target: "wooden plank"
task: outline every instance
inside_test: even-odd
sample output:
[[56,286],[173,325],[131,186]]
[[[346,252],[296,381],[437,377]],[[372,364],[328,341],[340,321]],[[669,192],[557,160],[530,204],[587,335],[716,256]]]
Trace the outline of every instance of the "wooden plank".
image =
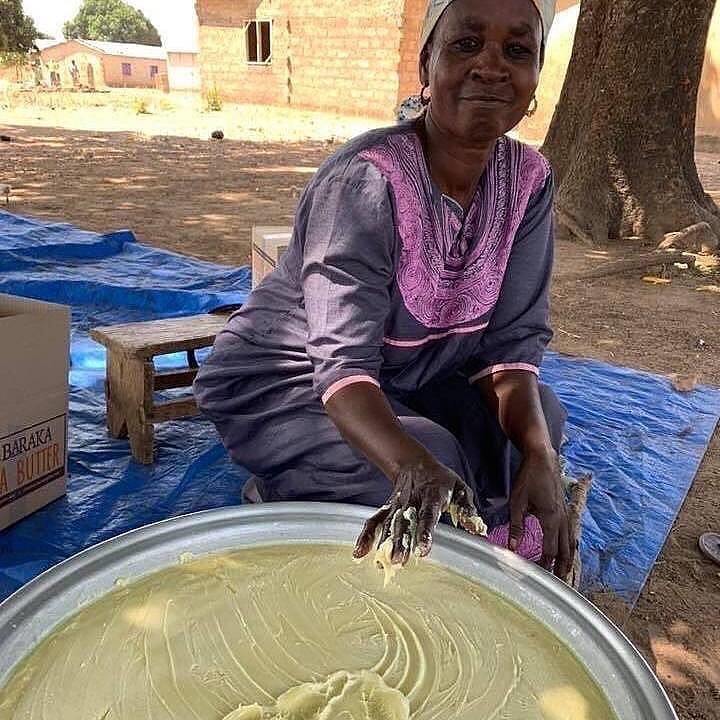
[[154,367],[151,360],[130,357],[126,357],[122,382],[121,401],[125,407],[125,414],[132,455],[137,462],[148,465],[153,463],[154,455],[154,425],[146,419],[152,406]]
[[94,328],[89,334],[93,339],[113,351],[144,358],[149,358],[159,355],[211,346],[220,330],[226,325],[229,316],[208,314],[195,316]]
[[156,404],[149,413],[146,414],[146,422],[151,423],[159,423],[171,420],[194,417],[200,414],[197,404],[192,396],[188,396]]
[[190,369],[156,372],[154,379],[154,385],[155,391],[159,391],[177,388],[188,387],[192,385],[199,370],[195,369]]
[[124,377],[126,370],[124,363],[124,356],[109,351],[108,355],[105,386],[106,396],[106,410],[107,416],[106,421],[109,434],[114,438],[126,438],[128,434],[126,417],[127,407],[127,402],[123,400],[124,386]]

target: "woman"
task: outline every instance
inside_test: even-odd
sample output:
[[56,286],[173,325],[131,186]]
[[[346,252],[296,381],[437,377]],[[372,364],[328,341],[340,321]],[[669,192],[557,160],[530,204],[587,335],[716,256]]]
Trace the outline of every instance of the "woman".
[[212,355],[200,371],[194,388],[201,409],[214,421],[233,459],[252,471],[261,500],[326,500],[382,506],[357,540],[356,557],[368,554],[379,530],[381,542],[393,536],[392,562],[405,563],[414,547],[425,557],[441,514],[453,504],[465,520],[479,512],[493,526],[510,521],[510,548],[518,549],[531,511],[542,527],[542,565],[565,577],[571,562],[568,523],[557,455],[565,414],[555,397],[538,383],[538,366],[552,333],[548,324],[548,298],[552,261],[552,174],[542,155],[505,136],[532,107],[554,2],[545,0],[431,0],[423,30],[420,70],[425,111],[419,121],[369,133],[351,142],[323,165],[300,200],[292,241],[276,272],[266,279],[218,337]]

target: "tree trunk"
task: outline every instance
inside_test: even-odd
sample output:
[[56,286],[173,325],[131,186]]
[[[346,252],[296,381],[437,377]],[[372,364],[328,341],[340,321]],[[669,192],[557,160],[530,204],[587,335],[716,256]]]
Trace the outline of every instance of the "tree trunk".
[[559,221],[579,237],[600,244],[609,238],[638,237],[658,244],[666,234],[704,221],[708,226],[704,245],[716,246],[720,236],[720,211],[702,189],[694,159],[696,107],[707,38],[715,0],[582,0],[574,47],[567,77],[543,150],[555,169],[558,192],[556,202]]

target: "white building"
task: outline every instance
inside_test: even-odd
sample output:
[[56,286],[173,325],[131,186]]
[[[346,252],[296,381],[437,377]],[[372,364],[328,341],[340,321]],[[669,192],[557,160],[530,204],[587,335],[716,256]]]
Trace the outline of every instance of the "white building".
[[169,89],[172,91],[199,91],[201,85],[199,63],[199,55],[196,50],[180,49],[168,49],[167,54],[167,62]]

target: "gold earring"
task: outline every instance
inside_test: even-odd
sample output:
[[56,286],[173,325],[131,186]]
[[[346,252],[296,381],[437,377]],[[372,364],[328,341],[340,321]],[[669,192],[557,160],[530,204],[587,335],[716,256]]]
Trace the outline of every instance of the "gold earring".
[[537,111],[539,104],[535,95],[534,95],[531,102],[531,105],[525,113],[527,117],[532,117]]

